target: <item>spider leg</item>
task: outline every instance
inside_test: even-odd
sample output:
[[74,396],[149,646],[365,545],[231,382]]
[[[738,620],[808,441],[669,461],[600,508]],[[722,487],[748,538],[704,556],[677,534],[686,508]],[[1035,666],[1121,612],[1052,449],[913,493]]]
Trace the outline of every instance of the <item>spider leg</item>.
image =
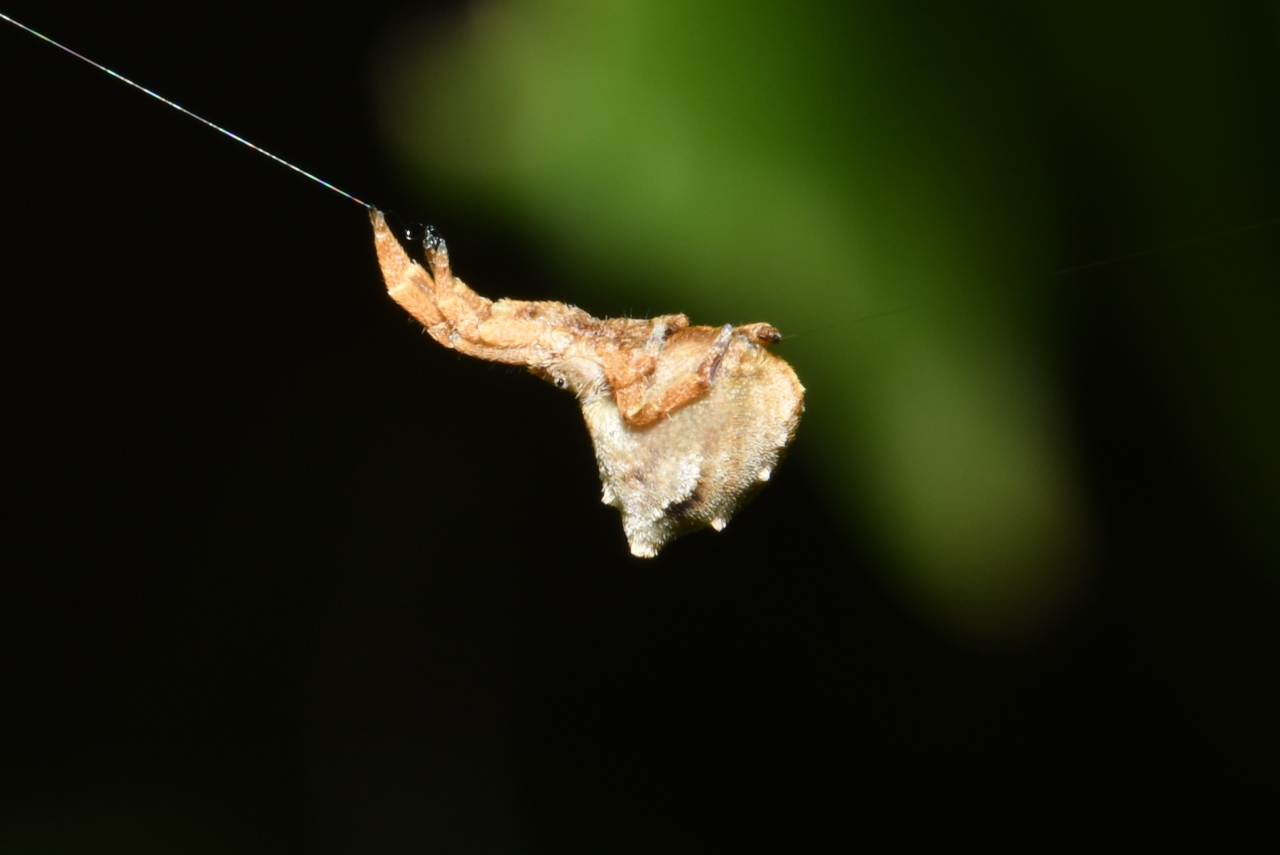
[[389,295],[423,325],[434,340],[447,347],[481,359],[519,365],[538,366],[548,364],[572,342],[572,330],[595,322],[585,312],[558,304],[503,300],[494,302],[477,294],[451,272],[446,244],[431,230],[424,241],[428,270],[409,257],[379,211],[371,212],[377,254]]
[[642,380],[617,390],[615,394],[619,409],[628,425],[635,427],[644,427],[667,415],[676,409],[700,397],[714,385],[717,372],[726,352],[734,339],[735,329],[727,324],[718,330],[708,327],[694,327],[681,330],[683,335],[672,336],[672,348],[667,359],[685,361],[687,367],[672,376],[664,376],[667,372],[655,371],[653,385],[648,385]]

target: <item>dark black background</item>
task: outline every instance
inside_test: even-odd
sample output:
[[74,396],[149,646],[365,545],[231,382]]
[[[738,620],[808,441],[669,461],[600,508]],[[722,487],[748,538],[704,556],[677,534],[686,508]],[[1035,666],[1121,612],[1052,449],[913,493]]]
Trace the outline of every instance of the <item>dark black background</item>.
[[[974,649],[917,618],[886,583],[860,532],[845,529],[814,486],[821,453],[800,438],[774,484],[723,534],[689,536],[650,562],[630,558],[614,511],[601,505],[589,444],[572,400],[526,375],[457,357],[432,345],[383,293],[363,210],[6,24],[0,28],[0,134],[4,154],[0,260],[4,401],[4,578],[0,614],[0,845],[7,851],[482,852],[820,850],[888,841],[1027,845],[1275,839],[1276,592],[1274,567],[1221,524],[1160,395],[1126,352],[1128,318],[1099,298],[1068,341],[1066,367],[1100,529],[1092,586],[1063,624],[1015,650]],[[407,220],[430,219],[446,234],[461,273],[492,296],[571,298],[540,248],[512,227],[460,218],[408,194],[378,140],[371,105],[371,55],[411,8],[221,3],[69,9],[7,2],[2,10]],[[1202,263],[1243,251],[1238,239],[1198,247]],[[1101,296],[1124,277],[1102,271],[1085,285]],[[1264,231],[1246,250],[1276,252]]]

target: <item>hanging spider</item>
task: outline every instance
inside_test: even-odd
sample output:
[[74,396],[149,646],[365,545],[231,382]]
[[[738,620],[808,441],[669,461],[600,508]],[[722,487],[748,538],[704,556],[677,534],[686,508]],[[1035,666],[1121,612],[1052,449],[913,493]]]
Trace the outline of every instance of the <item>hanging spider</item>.
[[410,258],[377,210],[371,210],[378,259],[389,295],[423,325],[430,336],[444,346],[478,358],[527,367],[530,372],[576,395],[592,439],[603,488],[602,501],[619,509],[632,554],[650,558],[674,538],[708,526],[719,532],[769,479],[796,430],[803,407],[803,388],[790,365],[765,348],[781,339],[771,324],[691,326],[683,313],[646,319],[597,319],[578,308],[554,301],[486,300],[453,275],[445,242],[429,229],[424,240],[427,268]]

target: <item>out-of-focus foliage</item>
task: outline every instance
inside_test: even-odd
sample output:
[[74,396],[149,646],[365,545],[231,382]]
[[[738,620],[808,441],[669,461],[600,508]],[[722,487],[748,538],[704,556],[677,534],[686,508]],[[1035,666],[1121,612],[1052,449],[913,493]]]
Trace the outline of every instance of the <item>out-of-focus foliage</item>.
[[[1275,184],[1254,186],[1257,164],[1271,157],[1242,126],[1255,108],[1233,86],[1232,44],[1208,5],[1162,4],[1156,17],[1123,4],[1000,4],[960,13],[947,4],[588,2],[582,0],[516,0],[481,5],[457,20],[404,31],[383,62],[383,114],[391,139],[440,203],[516,218],[600,291],[580,298],[589,310],[685,311],[702,323],[769,321],[796,336],[779,347],[810,390],[800,441],[818,444],[828,491],[850,525],[874,539],[905,589],[942,620],[980,635],[997,636],[1039,624],[1063,603],[1090,553],[1090,514],[1071,438],[1070,402],[1055,372],[1054,288],[1036,275],[1274,214]],[[1226,303],[1199,299],[1207,274],[1165,262],[1159,292],[1145,294],[1151,322],[1133,335],[1155,371],[1165,373],[1248,531],[1259,538],[1275,498],[1275,346],[1263,318],[1275,319],[1275,296],[1257,283],[1276,279],[1275,260],[1244,257],[1237,268],[1210,274]],[[1071,186],[1072,175],[1111,169],[1115,196],[1099,200]],[[1250,305],[1255,327],[1237,328],[1231,302]],[[493,297],[501,283],[476,282]]]

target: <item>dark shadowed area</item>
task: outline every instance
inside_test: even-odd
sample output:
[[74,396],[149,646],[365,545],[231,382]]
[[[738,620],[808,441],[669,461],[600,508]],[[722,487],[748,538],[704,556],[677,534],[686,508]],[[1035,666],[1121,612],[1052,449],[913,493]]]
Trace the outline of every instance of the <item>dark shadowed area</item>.
[[[0,10],[391,213],[405,225],[431,221],[448,239],[455,270],[485,296],[566,300],[596,314],[689,312],[696,323],[769,321],[799,335],[776,346],[809,388],[809,413],[774,480],[724,532],[689,535],[650,561],[631,558],[615,511],[603,505],[588,436],[572,398],[525,374],[443,351],[383,293],[365,210],[0,21],[0,133],[4,156],[0,243],[4,523],[0,617],[0,852],[519,853],[825,851],[911,846],[1276,843],[1280,571],[1280,224],[1280,196],[1280,8],[1274,3],[1050,4],[1034,15],[1013,2],[805,4],[793,11],[711,6],[695,28],[670,3],[620,3],[671,55],[604,42],[632,26],[574,3],[368,4],[115,3],[97,10],[47,1],[4,0]],[[685,136],[636,139],[629,154],[626,90]],[[1060,277],[1044,273],[1234,230],[1232,234]],[[740,72],[777,84],[768,104],[717,87]],[[631,158],[668,184],[651,198],[627,184]],[[600,100],[580,125],[535,122],[582,100]],[[775,200],[777,244],[758,239],[758,200]],[[621,55],[634,57],[625,87],[609,76]],[[411,88],[451,81],[437,102]]]

